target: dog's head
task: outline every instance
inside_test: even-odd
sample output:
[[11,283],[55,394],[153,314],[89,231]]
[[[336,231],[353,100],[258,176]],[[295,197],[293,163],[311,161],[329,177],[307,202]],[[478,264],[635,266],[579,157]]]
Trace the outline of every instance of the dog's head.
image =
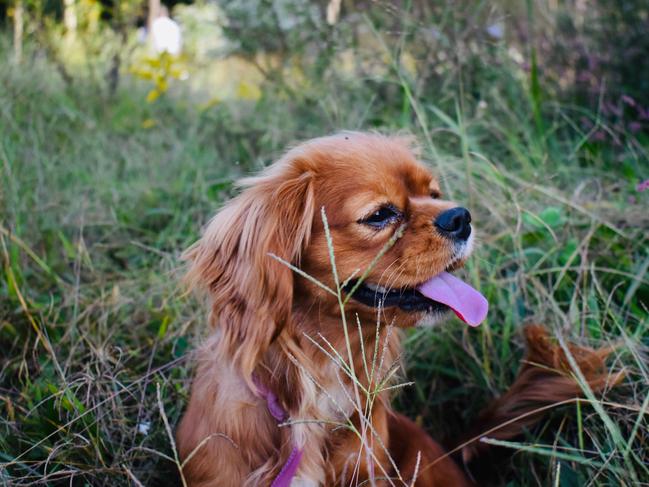
[[[220,328],[223,339],[243,361],[244,370],[250,371],[275,336],[285,328],[297,326],[292,317],[295,306],[311,306],[317,300],[319,312],[339,313],[338,298],[311,280],[296,276],[290,266],[295,266],[334,291],[339,284],[344,299],[351,295],[347,307],[363,317],[375,317],[378,309],[387,320],[401,326],[411,326],[428,316],[430,322],[452,309],[469,324],[477,324],[486,315],[486,301],[477,292],[449,273],[463,263],[472,250],[471,216],[467,210],[443,198],[437,181],[417,159],[412,139],[360,133],[344,133],[309,141],[294,148],[259,176],[244,180],[242,193],[227,204],[210,222],[203,236],[186,254],[191,262],[189,280],[208,289],[212,304],[212,324]],[[330,251],[332,245],[335,258],[337,283],[332,270]],[[332,238],[328,244],[323,214]]]

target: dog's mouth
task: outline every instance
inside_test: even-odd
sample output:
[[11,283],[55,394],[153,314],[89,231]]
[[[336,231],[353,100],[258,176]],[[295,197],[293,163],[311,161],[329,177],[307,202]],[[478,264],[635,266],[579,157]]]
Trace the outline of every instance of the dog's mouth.
[[488,311],[488,303],[485,297],[471,286],[448,272],[443,272],[416,286],[393,289],[389,289],[367,282],[358,284],[358,280],[350,280],[343,289],[347,292],[351,292],[356,287],[351,298],[367,306],[388,308],[396,306],[405,311],[411,312],[441,313],[451,310],[463,321],[472,326],[478,326],[484,319]]

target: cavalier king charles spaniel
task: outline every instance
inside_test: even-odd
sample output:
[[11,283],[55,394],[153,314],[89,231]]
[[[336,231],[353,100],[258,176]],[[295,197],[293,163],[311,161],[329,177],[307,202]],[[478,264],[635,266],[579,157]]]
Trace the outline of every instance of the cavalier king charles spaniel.
[[[438,323],[451,311],[470,326],[476,326],[487,316],[487,299],[453,274],[472,253],[474,238],[470,211],[444,198],[437,180],[417,156],[412,137],[346,132],[299,144],[259,175],[241,181],[242,191],[212,218],[199,241],[187,250],[188,282],[208,296],[210,334],[197,353],[197,366],[187,409],[176,433],[184,480],[190,486],[270,486],[405,485],[450,487],[480,484],[464,469],[489,446],[476,440],[483,435],[499,439],[511,439],[539,420],[542,407],[577,397],[581,390],[570,374],[570,365],[561,347],[555,344],[542,326],[527,327],[527,358],[511,388],[478,416],[474,427],[452,439],[449,453],[411,420],[390,408],[392,379],[401,353],[401,329]],[[612,382],[603,361],[611,350],[596,350],[570,345],[573,357],[594,391]]]

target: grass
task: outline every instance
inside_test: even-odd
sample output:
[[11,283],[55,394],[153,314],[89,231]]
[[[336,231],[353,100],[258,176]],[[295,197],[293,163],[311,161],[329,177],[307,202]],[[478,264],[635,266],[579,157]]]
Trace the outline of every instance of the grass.
[[0,256],[0,409],[0,480],[7,485],[45,484],[102,485],[177,485],[177,463],[170,434],[186,403],[192,368],[189,352],[205,333],[205,311],[179,288],[179,253],[190,244],[218,205],[233,194],[232,181],[271,162],[289,143],[343,128],[411,131],[422,142],[424,158],[441,177],[445,193],[472,209],[481,243],[467,270],[470,281],[486,295],[492,307],[486,324],[471,330],[454,320],[435,330],[409,330],[406,340],[408,379],[415,383],[397,394],[395,404],[441,439],[464,429],[482,406],[511,383],[523,352],[518,332],[525,322],[543,322],[565,338],[595,345],[618,345],[611,367],[629,370],[623,385],[603,395],[560,407],[523,439],[503,445],[514,452],[490,481],[494,485],[637,485],[649,483],[647,418],[649,385],[647,304],[649,300],[647,193],[636,193],[636,183],[647,176],[649,141],[631,137],[620,146],[592,141],[576,121],[586,116],[605,129],[597,114],[555,99],[540,102],[537,83],[532,91],[523,73],[510,65],[480,67],[485,83],[478,98],[463,91],[461,79],[448,79],[436,97],[416,84],[387,46],[386,70],[380,78],[312,80],[299,97],[289,98],[269,83],[259,101],[228,101],[204,109],[196,94],[179,86],[153,104],[146,103],[147,87],[127,78],[114,96],[107,95],[100,84],[81,76],[73,86],[65,85],[47,61],[36,57],[21,67],[0,72]]

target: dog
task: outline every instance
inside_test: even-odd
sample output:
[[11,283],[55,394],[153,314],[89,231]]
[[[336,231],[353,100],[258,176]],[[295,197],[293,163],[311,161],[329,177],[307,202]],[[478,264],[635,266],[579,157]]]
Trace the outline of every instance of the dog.
[[[359,485],[474,486],[463,466],[481,455],[488,445],[474,441],[487,431],[492,438],[511,439],[540,419],[542,406],[576,398],[582,390],[568,373],[570,366],[562,348],[555,344],[542,326],[527,328],[528,358],[510,390],[481,413],[469,436],[458,434],[454,452],[461,454],[459,463],[413,421],[390,408],[390,385],[401,354],[401,330],[418,325],[432,326],[446,318],[451,311],[470,326],[478,326],[489,310],[485,297],[453,274],[471,256],[474,240],[470,211],[444,198],[438,182],[420,160],[413,137],[345,132],[298,144],[260,174],[242,181],[240,194],[227,203],[210,221],[200,239],[186,251],[188,284],[207,293],[211,332],[197,353],[197,364],[187,408],[176,433],[185,482],[192,486],[310,486]],[[612,381],[603,363],[610,351],[569,346],[591,389],[598,391]]]

